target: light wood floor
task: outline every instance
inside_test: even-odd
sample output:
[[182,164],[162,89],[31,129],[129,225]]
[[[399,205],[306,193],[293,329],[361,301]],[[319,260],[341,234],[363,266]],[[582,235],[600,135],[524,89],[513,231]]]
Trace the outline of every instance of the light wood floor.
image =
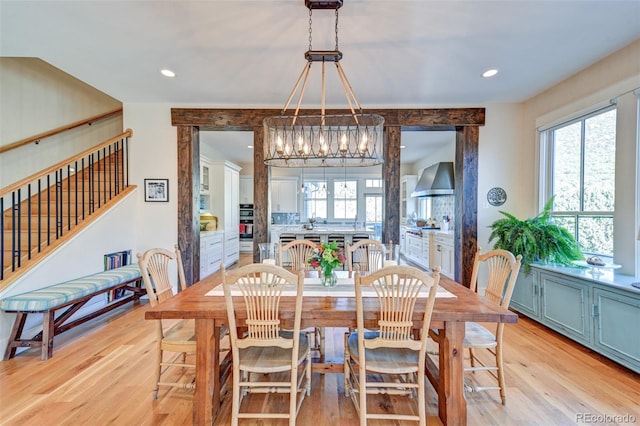
[[[148,304],[144,303],[137,308],[126,307],[89,322],[56,338],[53,358],[41,362],[38,348],[25,351],[12,360],[0,362],[0,425],[191,425],[191,391],[161,388],[159,399],[153,402],[151,394],[155,347],[153,322],[143,319]],[[594,424],[640,424],[640,376],[617,365],[525,318],[521,318],[520,323],[508,326],[505,335],[507,343],[505,352],[508,393],[506,406],[502,406],[496,392],[473,393],[468,395],[468,424],[473,425],[549,425]],[[343,396],[343,376],[339,374],[313,374],[311,396],[304,401],[298,424],[318,426],[357,425],[357,416],[350,400]],[[370,407],[377,410],[409,410],[414,407],[403,398],[381,396],[370,400]],[[343,329],[328,329],[327,353],[329,357],[342,358]],[[283,396],[251,396],[249,403],[254,407],[267,406],[271,409],[281,408],[286,404]],[[437,396],[431,385],[427,384],[428,425],[440,425],[437,415]],[[230,416],[230,400],[224,397],[215,425],[228,425]],[[260,425],[285,424],[281,422],[256,421],[241,423]],[[229,387],[226,383],[222,393],[227,393]],[[587,416],[608,416],[608,419]]]

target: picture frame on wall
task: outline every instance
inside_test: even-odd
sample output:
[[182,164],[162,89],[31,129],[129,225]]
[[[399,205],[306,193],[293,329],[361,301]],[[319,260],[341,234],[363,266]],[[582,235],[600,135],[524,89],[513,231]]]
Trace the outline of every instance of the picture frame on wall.
[[144,179],[145,197],[145,202],[169,202],[169,179]]

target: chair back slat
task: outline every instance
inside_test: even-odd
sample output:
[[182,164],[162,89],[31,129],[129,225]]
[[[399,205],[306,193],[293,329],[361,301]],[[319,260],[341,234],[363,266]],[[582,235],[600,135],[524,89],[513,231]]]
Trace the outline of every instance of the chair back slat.
[[364,239],[352,244],[346,244],[345,254],[346,254],[348,269],[351,273],[356,267],[361,271],[366,271],[373,272],[383,267],[384,262],[387,258],[387,251],[384,245],[380,241],[369,239]]
[[151,306],[155,306],[174,296],[174,288],[170,273],[170,263],[175,261],[177,265],[178,275],[178,284],[183,291],[186,287],[184,280],[184,273],[182,267],[180,252],[176,244],[174,252],[160,248],[149,249],[142,254],[137,253],[138,262],[143,280]]
[[[280,302],[283,291],[288,288],[295,290],[299,300],[301,311],[303,277],[302,273],[296,275],[276,265],[258,264],[253,264],[245,266],[233,271],[223,272],[223,286],[229,321],[231,340],[236,343],[232,347],[240,348],[251,346],[277,346],[290,349],[294,344],[294,339],[283,338],[281,332],[281,316]],[[247,329],[246,335],[241,338],[237,335],[236,322],[237,317],[243,318]],[[232,297],[242,297],[243,302],[241,306],[234,305]],[[299,333],[300,323],[299,312],[294,325],[295,332]]]
[[422,291],[428,291],[428,296],[423,318],[423,333],[428,333],[428,328],[435,300],[435,294],[439,281],[439,267],[432,275],[412,266],[403,265],[399,266],[390,266],[366,275],[355,274],[358,327],[364,329],[362,298],[362,287],[369,286],[375,291],[377,297],[379,314],[377,322],[379,333],[378,337],[374,339],[363,339],[364,348],[391,347],[406,347],[416,350],[426,345],[426,338],[419,341],[413,340],[413,330],[416,328],[413,319],[416,303]]
[[514,256],[510,251],[499,249],[495,249],[482,254],[479,247],[475,257],[471,278],[471,283],[470,288],[475,291],[479,291],[480,278],[480,269],[483,268],[486,272],[486,280],[483,285],[485,298],[504,307],[508,307],[515,283],[521,264],[522,255]]
[[294,272],[305,271],[309,269],[308,261],[313,255],[318,248],[318,244],[312,241],[303,239],[304,240],[295,240],[281,245],[278,256],[278,265],[287,268]]

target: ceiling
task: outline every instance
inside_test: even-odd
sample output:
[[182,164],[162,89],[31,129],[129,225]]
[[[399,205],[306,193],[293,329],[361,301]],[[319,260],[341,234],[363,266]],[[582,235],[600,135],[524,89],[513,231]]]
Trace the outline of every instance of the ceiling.
[[[220,0],[182,1],[156,0],[14,1],[0,0],[0,56],[38,57],[123,102],[168,103],[174,106],[257,107],[282,108],[305,62],[303,55],[308,47],[308,12],[302,0]],[[339,14],[339,47],[345,57],[340,61],[361,104],[365,108],[440,107],[481,107],[491,103],[522,102],[640,37],[640,0],[606,0],[448,0],[346,0]],[[334,49],[334,12],[317,10],[313,14],[313,50]],[[327,107],[346,108],[345,97],[332,68],[327,68]],[[320,103],[320,64],[314,67],[302,106],[315,109]],[[498,68],[499,74],[489,79],[480,77],[487,68]],[[161,68],[169,68],[178,75],[172,80],[159,74]]]

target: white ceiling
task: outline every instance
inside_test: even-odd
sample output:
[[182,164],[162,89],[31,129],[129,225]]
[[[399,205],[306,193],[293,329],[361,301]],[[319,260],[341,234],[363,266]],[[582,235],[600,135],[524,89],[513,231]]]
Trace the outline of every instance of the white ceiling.
[[[200,0],[14,1],[0,0],[0,56],[38,57],[123,102],[165,102],[177,106],[182,104],[224,107],[282,107],[305,63],[303,55],[308,47],[308,13],[303,0]],[[448,0],[346,0],[339,16],[339,48],[345,54],[341,63],[363,108],[485,106],[491,103],[524,101],[640,37],[640,0]],[[333,12],[316,10],[313,15],[313,50],[334,49]],[[312,75],[302,106],[319,107],[320,64],[312,66]],[[327,107],[347,107],[331,67],[327,72]],[[498,68],[500,74],[488,80],[479,75],[488,68]],[[159,69],[168,67],[177,73],[175,80],[160,76]]]

